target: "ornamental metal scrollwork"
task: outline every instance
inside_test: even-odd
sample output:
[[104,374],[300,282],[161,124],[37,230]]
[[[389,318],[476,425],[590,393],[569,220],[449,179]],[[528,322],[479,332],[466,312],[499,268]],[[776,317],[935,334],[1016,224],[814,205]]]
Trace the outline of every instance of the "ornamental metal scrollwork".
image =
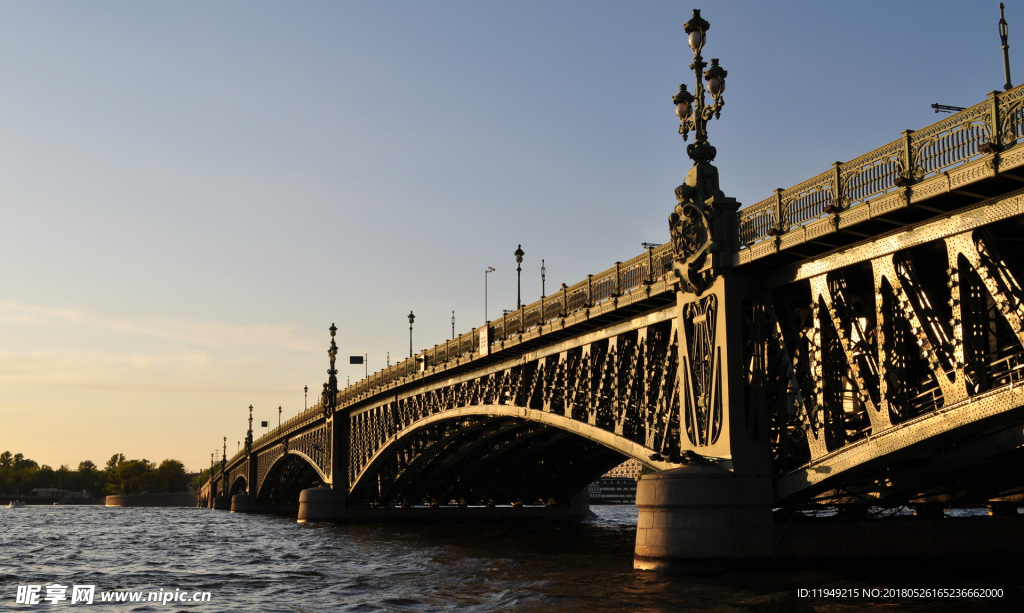
[[686,335],[687,354],[682,371],[683,396],[682,404],[686,434],[691,445],[702,447],[714,444],[721,434],[723,422],[721,356],[716,344],[717,296],[711,295],[683,307],[684,323]]
[[673,252],[673,269],[678,277],[685,283],[685,289],[698,294],[706,289],[710,275],[701,272],[713,245],[711,218],[713,214],[709,208],[695,198],[697,188],[684,184],[675,189],[678,203],[669,218],[670,234]]

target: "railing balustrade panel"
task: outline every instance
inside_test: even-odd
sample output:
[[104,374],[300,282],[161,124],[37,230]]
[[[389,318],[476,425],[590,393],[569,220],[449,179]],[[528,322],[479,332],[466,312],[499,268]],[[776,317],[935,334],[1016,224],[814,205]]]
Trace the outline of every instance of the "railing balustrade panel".
[[773,196],[740,211],[740,227],[739,231],[741,244],[749,245],[770,236],[769,232],[779,224],[776,218],[776,206],[777,198]]
[[783,226],[790,227],[802,224],[828,214],[826,210],[835,200],[833,185],[834,171],[829,171],[783,191],[782,196]]
[[922,179],[954,166],[959,165],[983,155],[978,150],[978,145],[991,139],[991,102],[985,101],[953,115],[911,135],[912,155],[916,179]]

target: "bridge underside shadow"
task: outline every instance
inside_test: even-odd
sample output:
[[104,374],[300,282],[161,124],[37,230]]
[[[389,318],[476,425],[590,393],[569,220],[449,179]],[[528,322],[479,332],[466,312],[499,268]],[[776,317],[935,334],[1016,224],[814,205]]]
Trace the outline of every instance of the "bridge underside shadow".
[[349,493],[347,506],[432,505],[543,504],[565,506],[592,481],[627,458],[623,454],[578,434],[551,425],[508,416],[475,415],[439,420],[414,429],[383,449],[360,476]]
[[[1000,500],[1024,502],[1024,411],[1018,409],[993,420],[969,423],[943,436],[934,436],[896,453],[865,462],[830,479],[826,476],[808,491],[821,492],[810,502],[832,506],[860,506],[867,505],[892,508],[904,505],[919,507],[928,505],[951,506],[984,505]],[[797,473],[782,481],[781,488],[795,488],[794,483],[804,475]],[[903,434],[897,431],[891,436]]]

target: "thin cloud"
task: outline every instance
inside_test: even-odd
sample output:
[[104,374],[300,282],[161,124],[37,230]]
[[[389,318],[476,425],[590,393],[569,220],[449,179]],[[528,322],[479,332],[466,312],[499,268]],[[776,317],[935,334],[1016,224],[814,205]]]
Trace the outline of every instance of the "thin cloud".
[[61,322],[92,326],[138,336],[152,337],[210,347],[226,347],[234,345],[268,346],[297,351],[318,351],[322,348],[312,339],[298,337],[292,327],[263,324],[244,326],[214,321],[199,321],[161,318],[117,319],[78,310],[50,307],[0,299],[0,322],[28,325],[51,325]]

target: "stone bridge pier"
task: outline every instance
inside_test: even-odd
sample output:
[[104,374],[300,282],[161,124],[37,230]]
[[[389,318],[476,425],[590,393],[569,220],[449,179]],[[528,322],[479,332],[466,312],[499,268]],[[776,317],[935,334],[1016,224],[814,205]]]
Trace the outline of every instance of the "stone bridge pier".
[[345,519],[348,468],[347,464],[348,452],[348,420],[332,413],[327,422],[331,451],[330,458],[331,465],[329,482],[317,487],[304,489],[300,492],[297,522],[301,523],[328,520],[336,521]]
[[734,230],[739,203],[718,191],[717,169],[708,163],[699,163],[688,173],[686,183],[676,190],[678,205],[670,220],[676,274],[678,278],[676,316],[679,332],[677,381],[680,406],[679,466],[642,476],[637,489],[638,525],[634,563],[637,569],[658,570],[694,563],[705,568],[707,560],[763,558],[771,551],[774,529],[772,510],[774,503],[773,477],[768,445],[767,416],[748,411],[742,332],[744,328],[742,302],[757,286],[756,281],[730,267],[729,256],[736,247]]

